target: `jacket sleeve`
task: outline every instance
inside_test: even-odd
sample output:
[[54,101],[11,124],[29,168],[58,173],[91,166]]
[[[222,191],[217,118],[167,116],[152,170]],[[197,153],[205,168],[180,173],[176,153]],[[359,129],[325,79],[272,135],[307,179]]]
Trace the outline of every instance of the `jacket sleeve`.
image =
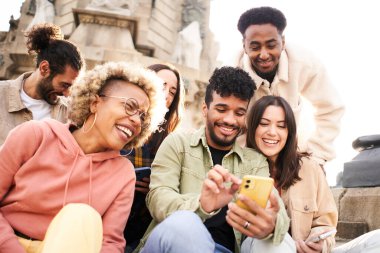
[[[103,241],[102,246],[101,253],[123,253],[126,244],[123,232],[125,228],[130,212],[133,201],[134,193],[135,179],[135,175],[133,171],[130,174],[128,173],[125,178],[119,178],[125,182],[125,186],[123,189],[109,207],[102,217],[103,229]],[[128,159],[124,159],[128,161],[130,169],[133,168]]]
[[[325,231],[330,230],[336,228],[338,219],[338,213],[334,199],[331,191],[328,185],[324,174],[320,168],[316,168],[314,178],[318,181],[317,196],[316,202],[318,206],[318,210],[313,219],[312,224],[311,234],[315,233],[319,231]],[[331,252],[331,251],[335,244],[335,240],[334,237],[330,237],[325,240],[323,253]]]
[[273,233],[273,239],[272,237],[273,243],[274,245],[278,245],[282,242],[285,237],[285,236],[289,229],[290,221],[286,211],[285,206],[283,202],[276,189],[274,189],[275,195],[278,201],[280,208],[279,212],[277,214],[275,229]]
[[180,147],[176,146],[176,141],[173,135],[168,135],[160,146],[155,157],[152,167],[150,187],[150,190],[146,198],[147,206],[154,220],[161,222],[172,213],[178,210],[188,210],[193,211],[200,216],[201,219],[205,219],[212,216],[200,210],[199,200],[200,196],[200,193],[193,193],[181,194],[179,189],[183,154]]
[[308,140],[306,144],[307,151],[312,152],[312,155],[319,164],[323,164],[327,161],[331,160],[336,157],[333,145],[333,142],[339,133],[340,129],[340,122],[344,112],[344,106],[336,90],[330,81],[326,71],[320,62],[316,61],[312,69],[310,69],[310,76],[306,82],[301,86],[301,94],[312,104],[314,109],[315,131]]
[[[18,126],[11,131],[5,141],[0,147],[0,200],[3,200],[4,196],[8,194],[11,189],[14,185],[14,179],[15,175],[21,166],[33,155],[36,148],[38,148],[39,144],[35,129],[30,122],[27,122]],[[25,251],[18,241],[13,229],[0,210],[0,252],[6,252],[25,253]],[[26,145],[19,145],[23,143]]]

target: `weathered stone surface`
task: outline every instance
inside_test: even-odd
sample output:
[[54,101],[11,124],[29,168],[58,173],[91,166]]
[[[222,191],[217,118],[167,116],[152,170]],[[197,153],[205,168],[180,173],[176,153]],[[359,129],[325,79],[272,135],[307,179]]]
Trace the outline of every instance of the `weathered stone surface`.
[[347,191],[341,199],[339,205],[340,206],[339,211],[340,216],[339,220],[344,221],[360,222],[364,222],[368,223],[369,230],[380,228],[379,209],[380,211],[380,187],[376,187],[372,188],[347,188]]
[[339,212],[337,237],[344,240],[352,239],[364,233],[380,228],[380,221],[378,213],[380,206],[380,187],[374,187],[372,188],[332,188],[333,195]]
[[338,210],[339,212],[340,204],[340,200],[344,195],[347,190],[348,189],[342,188],[332,188],[331,190],[333,194],[334,199]]
[[338,231],[336,235],[337,239],[341,240],[342,239],[346,240],[350,240],[360,236],[361,235],[368,232],[369,231],[367,222],[360,222],[344,221],[340,221],[338,222],[337,231]]

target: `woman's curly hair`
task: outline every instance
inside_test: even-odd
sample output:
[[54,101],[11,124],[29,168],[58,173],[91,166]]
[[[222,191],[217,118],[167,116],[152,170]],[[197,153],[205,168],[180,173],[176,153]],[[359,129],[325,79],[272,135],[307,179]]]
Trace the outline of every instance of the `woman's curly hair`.
[[91,113],[90,108],[91,103],[96,99],[95,95],[99,95],[104,90],[107,85],[109,80],[120,79],[139,86],[148,96],[150,104],[146,117],[142,125],[147,125],[141,131],[140,135],[126,145],[123,149],[129,149],[141,146],[146,140],[152,132],[156,130],[157,126],[164,120],[164,116],[167,110],[162,80],[152,71],[142,67],[124,62],[109,62],[102,65],[98,65],[83,75],[78,77],[70,89],[71,95],[69,105],[69,120],[78,127],[82,127],[84,121],[88,118]]

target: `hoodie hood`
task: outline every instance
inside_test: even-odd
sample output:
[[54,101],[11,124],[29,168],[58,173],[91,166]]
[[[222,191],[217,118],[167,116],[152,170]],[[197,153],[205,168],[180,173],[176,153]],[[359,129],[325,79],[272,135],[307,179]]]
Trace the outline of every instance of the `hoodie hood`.
[[93,162],[99,162],[118,157],[122,157],[121,156],[119,151],[107,151],[88,154],[85,154],[71,133],[69,129],[72,126],[76,127],[69,123],[63,124],[55,120],[49,119],[44,121],[49,127],[53,133],[54,133],[61,143],[63,148],[64,148],[70,153],[74,155],[84,156],[91,157]]

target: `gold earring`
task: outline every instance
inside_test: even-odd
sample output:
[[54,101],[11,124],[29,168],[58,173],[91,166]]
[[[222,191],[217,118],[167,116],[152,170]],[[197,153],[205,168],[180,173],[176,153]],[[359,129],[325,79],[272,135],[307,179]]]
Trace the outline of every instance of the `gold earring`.
[[97,113],[96,112],[94,118],[93,122],[88,130],[85,130],[85,128],[86,120],[89,118],[85,119],[85,120],[82,127],[82,132],[84,133],[88,133],[93,127],[96,121],[97,117]]

